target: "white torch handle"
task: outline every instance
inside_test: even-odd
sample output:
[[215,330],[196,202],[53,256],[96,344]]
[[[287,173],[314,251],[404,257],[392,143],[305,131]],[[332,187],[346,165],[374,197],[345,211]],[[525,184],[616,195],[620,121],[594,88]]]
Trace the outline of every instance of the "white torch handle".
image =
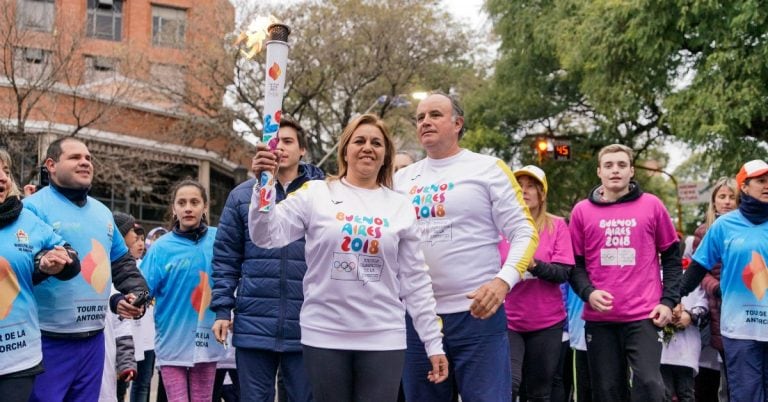
[[[285,82],[285,75],[289,48],[286,42],[273,40],[266,43],[266,64],[263,131],[262,141],[267,144],[270,150],[275,150],[277,146],[279,125],[282,114],[282,105]],[[273,172],[263,171],[260,178],[260,191],[259,212],[268,212],[276,196],[275,181]]]

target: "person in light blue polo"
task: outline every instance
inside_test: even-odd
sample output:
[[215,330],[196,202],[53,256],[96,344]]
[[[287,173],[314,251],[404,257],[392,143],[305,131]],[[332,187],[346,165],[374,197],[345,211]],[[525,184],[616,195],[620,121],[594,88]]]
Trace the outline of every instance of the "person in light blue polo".
[[17,189],[11,175],[11,156],[4,150],[0,149],[0,395],[2,400],[15,401],[25,401],[29,399],[37,375],[43,371],[41,340],[37,306],[33,291],[33,285],[49,280],[66,281],[77,275],[80,269],[79,259],[70,246],[47,225],[30,212],[23,209]]
[[24,200],[24,206],[47,224],[76,250],[81,260],[81,271],[74,279],[64,282],[52,279],[37,285],[34,291],[39,308],[39,316],[42,338],[44,372],[35,384],[31,401],[46,401],[65,399],[69,401],[97,401],[103,370],[105,347],[103,332],[110,293],[110,283],[127,298],[117,303],[117,312],[126,317],[140,317],[143,309],[130,304],[139,293],[147,291],[146,283],[116,226],[110,210],[100,202],[88,196],[93,178],[93,162],[87,145],[74,137],[63,137],[51,143],[46,153],[45,165],[50,175],[50,184]]

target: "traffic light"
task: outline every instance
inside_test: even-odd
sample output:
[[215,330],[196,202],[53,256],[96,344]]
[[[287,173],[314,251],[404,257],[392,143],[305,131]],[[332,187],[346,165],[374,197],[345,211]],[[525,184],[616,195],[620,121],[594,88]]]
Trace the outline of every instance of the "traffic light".
[[542,136],[535,139],[532,145],[537,155],[539,164],[550,158],[555,161],[570,161],[572,158],[571,142],[569,138],[554,136]]
[[537,138],[534,144],[534,146],[538,156],[538,162],[540,166],[548,155],[549,147],[550,147],[549,140],[543,137],[541,138]]
[[548,140],[544,138],[539,138],[541,139],[537,139],[536,144],[537,151],[541,154],[545,154],[547,151],[549,146],[548,141]]

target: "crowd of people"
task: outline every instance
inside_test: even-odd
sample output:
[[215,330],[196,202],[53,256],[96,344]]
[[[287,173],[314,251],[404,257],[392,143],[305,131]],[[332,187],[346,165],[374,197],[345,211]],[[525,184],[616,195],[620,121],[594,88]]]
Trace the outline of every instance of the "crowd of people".
[[[84,142],[70,136],[51,142],[44,159],[51,183],[23,196],[13,178],[10,154],[0,151],[0,399],[12,401],[123,401],[130,381],[130,401],[149,401],[150,380],[158,367],[159,400],[186,401],[423,401],[507,402],[512,401],[768,401],[768,267],[768,163],[758,159],[745,163],[734,179],[724,178],[714,182],[706,222],[685,242],[659,198],[643,191],[635,180],[633,149],[615,143],[597,153],[597,184],[565,219],[547,212],[547,196],[553,183],[539,166],[511,169],[502,160],[460,148],[465,115],[455,96],[435,92],[417,104],[415,133],[427,156],[420,160],[397,150],[386,123],[369,113],[353,119],[340,135],[336,175],[326,177],[320,169],[302,160],[308,146],[303,128],[288,116],[281,118],[276,151],[259,144],[251,166],[254,177],[231,190],[217,227],[209,226],[206,187],[190,178],[177,183],[170,194],[169,226],[147,232],[128,214],[112,211],[88,195],[94,175],[91,154]],[[260,189],[273,183],[276,194],[266,211],[259,208]]]

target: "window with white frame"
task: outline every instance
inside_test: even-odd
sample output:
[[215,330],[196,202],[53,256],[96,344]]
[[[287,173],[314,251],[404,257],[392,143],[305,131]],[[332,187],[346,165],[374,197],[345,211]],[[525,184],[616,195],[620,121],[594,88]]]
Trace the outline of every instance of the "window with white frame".
[[113,58],[98,56],[85,56],[85,82],[89,83],[107,80],[115,77],[117,72],[117,60]]
[[87,0],[87,27],[86,31],[88,36],[99,39],[115,41],[120,41],[122,36],[123,6],[123,0]]
[[14,49],[14,72],[17,78],[22,78],[31,81],[39,82],[46,79],[50,74],[52,69],[51,62],[50,51],[38,48],[33,48],[19,47]]
[[18,0],[17,5],[17,24],[22,29],[36,30],[40,31],[51,32],[53,29],[55,10],[54,0]]
[[186,27],[186,10],[169,7],[152,5],[152,42],[154,46],[180,48],[184,46]]

